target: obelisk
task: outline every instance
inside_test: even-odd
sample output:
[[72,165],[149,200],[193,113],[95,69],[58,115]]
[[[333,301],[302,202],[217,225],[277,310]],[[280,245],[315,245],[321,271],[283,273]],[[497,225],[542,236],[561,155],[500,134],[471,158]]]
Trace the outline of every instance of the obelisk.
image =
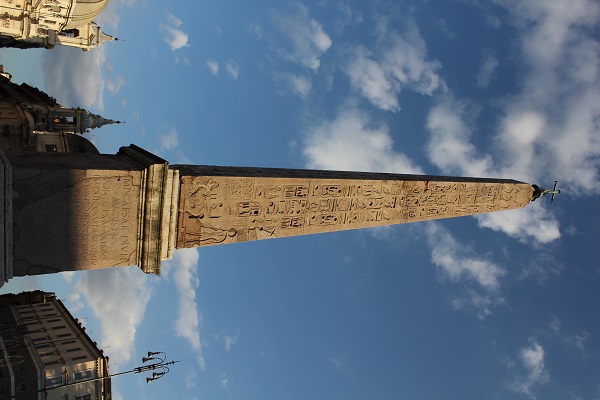
[[177,223],[177,248],[205,246],[381,226],[478,214],[524,207],[535,198],[537,188],[529,184],[513,180],[352,172],[229,167],[174,165],[180,176],[180,190]]
[[117,155],[84,153],[76,154],[0,152],[0,185],[3,197],[0,203],[0,258],[4,266],[0,270],[0,278],[68,271],[138,265],[144,272],[159,274],[161,261],[170,258],[174,249],[223,244],[337,231],[486,213],[523,207],[540,195],[540,188],[526,183],[504,179],[469,178],[350,172],[181,165],[169,166],[166,161],[134,145],[122,147]]

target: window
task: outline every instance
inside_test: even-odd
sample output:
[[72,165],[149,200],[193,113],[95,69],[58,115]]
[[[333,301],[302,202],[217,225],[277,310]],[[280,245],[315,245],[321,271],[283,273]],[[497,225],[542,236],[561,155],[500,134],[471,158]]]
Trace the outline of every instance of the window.
[[60,385],[62,384],[63,380],[62,376],[56,376],[52,377],[47,377],[46,380],[46,387]]
[[74,375],[75,382],[76,381],[92,378],[91,377],[91,370],[86,370],[82,371],[76,371]]
[[58,315],[57,313],[51,313],[49,314],[45,314],[42,316],[47,317],[54,317]]
[[51,319],[46,322],[50,323],[59,322],[62,320],[59,318],[55,318],[57,319]]
[[61,326],[57,326],[50,328],[53,330],[65,329],[67,327],[64,325],[59,325]]
[[80,360],[87,359],[88,357],[84,355],[85,356],[81,356],[73,357],[72,360]]
[[79,351],[82,349],[78,347],[76,348],[71,348],[66,350],[67,353]]
[[75,400],[92,400],[91,393],[87,393],[85,394],[77,395],[75,396]]
[[75,37],[73,38],[79,37],[79,30],[77,29],[69,29],[67,30],[63,30],[62,33],[69,37]]
[[55,361],[44,362],[44,365],[47,366],[56,365],[61,364],[61,360],[53,360]]
[[58,148],[57,145],[53,144],[45,144],[45,151],[48,152],[58,152]]
[[71,337],[71,334],[70,333],[67,333],[63,334],[58,334],[57,336],[58,338],[62,338]]
[[76,341],[74,340],[68,340],[66,341],[62,341],[61,344],[64,345],[76,343]]
[[40,344],[36,344],[35,346],[37,349],[41,349],[50,347],[52,345],[49,343],[44,343]]

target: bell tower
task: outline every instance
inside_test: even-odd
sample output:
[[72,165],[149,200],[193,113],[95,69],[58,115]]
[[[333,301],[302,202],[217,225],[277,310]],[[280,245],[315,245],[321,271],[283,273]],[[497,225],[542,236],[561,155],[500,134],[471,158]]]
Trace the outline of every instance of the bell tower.
[[105,118],[81,108],[65,108],[58,106],[42,106],[36,105],[30,106],[25,103],[25,106],[35,118],[37,131],[52,132],[75,133],[85,133],[92,129],[100,128],[106,125],[115,124],[119,124],[122,122]]

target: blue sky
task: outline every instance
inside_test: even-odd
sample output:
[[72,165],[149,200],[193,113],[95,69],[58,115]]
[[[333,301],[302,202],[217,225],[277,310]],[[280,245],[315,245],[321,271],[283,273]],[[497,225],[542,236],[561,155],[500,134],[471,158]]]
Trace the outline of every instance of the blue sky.
[[114,379],[116,398],[255,399],[559,399],[588,400],[600,398],[600,326],[597,313],[600,273],[596,249],[600,232],[597,209],[600,190],[600,78],[599,3],[589,0],[312,1],[151,2],[138,0],[113,0],[97,22],[124,41],[107,43],[87,54],[76,49],[0,51],[1,61],[18,82],[25,81],[45,89],[65,106],[80,106],[128,124],[103,128],[90,134],[102,152],[111,153],[132,142],[176,163],[360,170],[511,178],[547,186],[557,179],[563,192],[552,205],[540,199],[523,210],[451,220],[176,252],[174,259],[164,264],[162,277],[144,275],[136,267],[12,280],[1,290],[11,292],[34,288],[55,291],[88,326],[88,332],[105,348],[115,372],[134,368],[146,351],[165,350],[171,359],[182,359],[166,377],[148,386],[140,375]]

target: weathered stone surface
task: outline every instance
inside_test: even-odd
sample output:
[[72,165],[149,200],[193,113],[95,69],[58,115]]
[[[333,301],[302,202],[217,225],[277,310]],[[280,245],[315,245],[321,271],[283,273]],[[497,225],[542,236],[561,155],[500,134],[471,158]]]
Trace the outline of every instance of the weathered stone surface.
[[[13,184],[14,198],[13,205],[15,246],[14,251],[14,274],[18,276],[57,272],[69,270],[93,269],[136,264],[137,260],[138,236],[142,173],[121,157],[111,156],[98,160],[86,155],[88,169],[84,168],[84,160],[75,155],[55,156],[56,165],[41,165],[45,155],[39,155],[32,159],[28,157],[11,157],[14,170]],[[104,163],[107,169],[95,169]]]
[[169,244],[173,249],[175,238],[172,201],[177,202],[177,196],[173,194],[174,172],[169,170],[167,162],[135,146],[122,148],[118,155],[83,154],[31,154],[21,153],[9,154],[13,170],[13,195],[14,275],[20,276],[64,271],[105,268],[118,266],[139,265],[145,272],[159,274],[161,261],[169,256]]
[[179,205],[177,248],[222,244],[371,227],[476,214],[523,207],[531,201],[533,193],[532,185],[510,180],[463,178],[386,174],[353,173],[349,172],[198,166],[180,166],[181,186]]

